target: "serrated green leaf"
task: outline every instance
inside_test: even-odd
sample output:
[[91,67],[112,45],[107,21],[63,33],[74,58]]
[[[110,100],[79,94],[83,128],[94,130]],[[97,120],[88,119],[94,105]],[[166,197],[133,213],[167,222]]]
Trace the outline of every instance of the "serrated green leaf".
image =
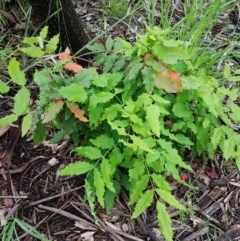
[[159,119],[160,115],[160,111],[157,105],[153,104],[146,107],[145,106],[146,112],[146,120],[147,120],[150,127],[150,128],[154,134],[158,137],[160,136],[160,121]]
[[143,77],[143,83],[147,92],[148,93],[152,93],[154,86],[154,77],[153,72],[150,68],[146,67],[144,67],[141,72]]
[[94,185],[96,189],[96,195],[99,203],[102,207],[103,208],[105,207],[104,198],[105,188],[105,184],[104,182],[101,174],[97,168],[94,168]]
[[18,118],[18,116],[14,114],[11,114],[2,118],[0,118],[0,127],[8,126],[9,125],[16,121]]
[[110,120],[110,121],[115,119],[120,112],[122,108],[123,107],[119,104],[114,104],[105,109],[103,114],[102,119],[106,119]]
[[186,209],[172,194],[168,191],[161,189],[156,189],[157,194],[166,202],[170,205],[180,210],[186,210]]
[[104,134],[102,135],[101,135],[94,139],[90,139],[90,142],[95,146],[101,149],[110,149],[114,144],[114,139],[105,134]]
[[92,160],[94,160],[102,157],[101,151],[98,148],[90,146],[81,146],[83,147],[78,147],[73,150],[80,156],[83,156],[88,158]]
[[80,175],[88,172],[94,168],[94,165],[91,164],[87,162],[83,161],[79,161],[77,162],[68,164],[62,171],[61,169],[60,175],[63,176],[71,176]]
[[45,139],[47,131],[46,125],[42,123],[39,121],[36,125],[34,132],[33,140],[35,145],[38,145]]
[[42,39],[46,39],[48,32],[48,26],[44,26],[40,32],[40,37],[42,37]]
[[106,103],[110,101],[115,95],[113,93],[107,92],[101,92],[95,95],[96,97],[97,103]]
[[38,58],[43,57],[44,54],[43,50],[39,47],[38,47],[30,46],[32,47],[20,48],[21,51],[29,56],[34,58]]
[[106,48],[108,51],[112,49],[113,47],[113,41],[111,37],[108,37],[105,43]]
[[227,138],[229,139],[225,139],[223,142],[222,146],[222,150],[224,158],[228,159],[232,157],[234,157],[235,151],[235,146],[236,144],[234,138]]
[[157,212],[157,217],[158,223],[160,230],[164,237],[165,237],[166,241],[173,241],[173,233],[171,220],[170,216],[167,211],[165,205],[161,203],[158,201],[156,206]]
[[14,113],[19,116],[26,114],[26,112],[28,108],[30,101],[30,92],[26,87],[22,87],[17,93],[14,97],[14,104],[13,113]]
[[63,101],[61,102],[54,102],[50,103],[46,110],[44,119],[43,119],[42,123],[47,123],[51,121],[56,118],[56,117],[62,109],[63,107],[64,103]]
[[93,52],[105,52],[105,50],[104,45],[99,43],[100,44],[96,43],[92,44],[94,45],[88,45],[87,48],[88,49]]
[[86,92],[83,87],[75,83],[73,83],[68,86],[60,88],[59,92],[63,98],[65,98],[69,101],[71,102],[84,103],[88,97]]
[[138,200],[133,213],[132,216],[132,218],[136,218],[148,208],[151,204],[153,200],[154,191],[152,190],[148,190],[138,199],[140,200]]
[[147,175],[143,175],[141,178],[141,179],[136,180],[135,184],[133,185],[135,186],[131,186],[130,193],[130,198],[129,205],[130,205],[136,202],[139,197],[142,193],[143,191],[146,187],[149,181],[149,176]]
[[0,82],[0,93],[3,94],[7,93],[9,90],[10,89],[6,83],[4,83],[1,79]]
[[110,160],[108,160],[104,158],[102,161],[101,166],[101,171],[104,182],[107,188],[111,191],[115,193],[116,191],[113,185],[113,173],[114,175],[112,167],[109,161]]
[[174,114],[178,117],[188,119],[186,118],[190,119],[191,118],[192,120],[192,113],[187,103],[177,102],[179,103],[175,103],[172,110]]
[[150,153],[154,153],[154,150],[150,149],[145,141],[143,140],[139,137],[134,135],[130,135],[131,140],[133,141],[132,148],[136,150],[138,148],[139,148]]
[[22,43],[32,45],[30,44],[34,44],[38,43],[38,38],[36,37],[25,37],[22,42]]
[[45,49],[46,53],[50,54],[55,52],[58,46],[59,40],[59,34],[58,34],[54,36],[48,41],[48,43],[46,45]]
[[168,192],[171,192],[171,188],[169,183],[166,181],[165,177],[159,174],[153,173],[151,176],[153,180],[153,181],[157,187],[162,189]]
[[217,127],[219,128],[215,128],[212,136],[211,137],[211,142],[213,146],[213,147],[215,150],[222,141],[225,135],[224,132],[221,127]]
[[24,72],[20,70],[20,65],[18,61],[17,62],[16,58],[12,58],[9,63],[8,68],[8,72],[10,76],[12,81],[17,84],[23,86],[26,84],[26,80]]
[[25,136],[29,129],[31,128],[33,117],[32,113],[28,113],[28,114],[24,116],[22,123],[22,137]]
[[143,66],[143,63],[137,61],[133,61],[131,65],[130,70],[128,76],[129,80],[135,80],[136,78]]

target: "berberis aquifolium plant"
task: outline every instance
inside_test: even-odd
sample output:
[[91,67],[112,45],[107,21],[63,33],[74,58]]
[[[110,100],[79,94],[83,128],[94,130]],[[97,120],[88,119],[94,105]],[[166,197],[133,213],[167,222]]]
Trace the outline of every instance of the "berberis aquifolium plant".
[[[240,109],[236,102],[240,91],[220,86],[218,80],[209,75],[192,61],[198,50],[191,48],[191,42],[187,43],[167,38],[169,30],[162,30],[156,27],[148,28],[145,35],[139,35],[135,43],[131,44],[120,38],[114,39],[108,38],[105,45],[95,43],[88,48],[97,55],[91,68],[85,69],[73,62],[69,49],[58,55],[58,61],[49,62],[49,54],[55,52],[58,42],[58,35],[47,42],[47,26],[41,32],[39,37],[28,37],[23,40],[24,46],[20,50],[29,56],[42,61],[42,68],[36,66],[33,78],[34,83],[39,89],[39,98],[35,103],[30,105],[31,88],[28,84],[18,61],[14,58],[10,61],[8,71],[12,82],[20,86],[14,98],[12,114],[0,119],[0,126],[8,125],[16,120],[21,115],[23,119],[22,130],[24,136],[33,125],[35,143],[39,144],[46,136],[50,122],[57,132],[50,141],[57,142],[67,136],[71,137],[76,147],[73,151],[79,157],[79,161],[67,165],[61,172],[61,176],[85,175],[85,195],[94,216],[96,215],[95,207],[97,202],[109,212],[112,207],[115,199],[123,188],[129,192],[129,205],[134,205],[132,218],[136,218],[152,205],[156,207],[157,219],[161,231],[167,241],[173,240],[173,232],[171,228],[171,220],[167,210],[167,204],[179,210],[185,210],[185,206],[178,201],[172,193],[170,185],[166,177],[170,175],[181,184],[188,186],[180,177],[180,171],[185,170],[192,172],[191,166],[183,160],[186,152],[193,158],[198,156],[213,159],[216,150],[220,150],[225,159],[234,159],[240,169],[240,135],[234,130],[233,126],[240,123],[239,113]],[[229,68],[226,64],[223,74],[228,81],[236,81],[236,77],[231,75]],[[1,94],[9,91],[7,84],[1,82]]]

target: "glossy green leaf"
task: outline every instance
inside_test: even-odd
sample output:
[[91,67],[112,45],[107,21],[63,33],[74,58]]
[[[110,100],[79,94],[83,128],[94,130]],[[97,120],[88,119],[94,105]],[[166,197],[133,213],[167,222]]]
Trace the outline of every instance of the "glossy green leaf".
[[161,127],[160,120],[160,111],[157,105],[153,104],[152,104],[146,107],[146,120],[147,120],[151,130],[158,138],[160,135],[160,125]]
[[4,83],[1,79],[0,82],[0,93],[3,94],[7,93],[9,90],[10,89],[6,83]]
[[80,156],[86,157],[92,160],[94,160],[102,157],[101,151],[98,148],[90,146],[81,146],[74,149],[74,151]]
[[142,213],[152,204],[154,192],[153,190],[147,190],[147,191],[143,193],[143,194],[138,200],[135,207],[134,211],[132,215],[132,218],[136,218]]
[[33,118],[32,113],[29,113],[23,117],[22,126],[22,137],[25,136],[31,127],[32,126],[32,122]]
[[104,134],[102,135],[101,135],[94,139],[90,139],[90,141],[92,144],[100,149],[110,149],[114,144],[114,139],[105,134]]
[[101,166],[101,171],[104,182],[107,188],[111,191],[115,193],[116,191],[113,185],[113,173],[114,175],[112,167],[109,161],[110,160],[108,160],[104,158],[102,161]]
[[19,116],[22,115],[26,114],[26,112],[30,103],[30,92],[26,87],[22,87],[17,93],[14,97],[14,104],[13,113],[14,113]]
[[159,227],[161,231],[161,232],[167,241],[173,241],[173,233],[171,220],[170,216],[167,211],[166,208],[166,206],[158,201],[156,206],[157,212],[157,219]]
[[46,53],[50,54],[55,52],[57,49],[59,42],[59,34],[56,34],[58,35],[53,36],[48,42],[45,47],[46,49]]
[[186,210],[186,209],[172,194],[168,191],[161,189],[156,189],[157,194],[166,202],[172,206],[180,210]]
[[94,165],[91,164],[87,162],[83,161],[79,161],[77,162],[68,164],[62,171],[61,169],[60,175],[63,176],[72,176],[81,175],[88,172],[94,168]]
[[33,47],[20,48],[21,51],[27,55],[34,58],[39,58],[43,57],[44,53],[43,51],[40,47],[36,47],[32,46]]
[[134,186],[131,187],[130,194],[130,198],[129,205],[130,205],[136,202],[140,196],[143,192],[143,191],[146,187],[149,181],[149,176],[147,175],[143,175],[142,177],[137,180],[136,181],[134,185]]
[[17,84],[23,86],[26,84],[26,80],[24,72],[20,70],[20,65],[18,61],[17,61],[15,57],[11,59],[8,66],[8,72],[10,76],[12,81]]
[[105,206],[104,198],[105,188],[105,184],[104,182],[101,174],[97,168],[94,168],[94,185],[96,189],[96,195],[99,203],[102,207],[103,209]]
[[85,102],[87,98],[87,94],[83,87],[75,83],[73,83],[68,86],[60,88],[59,92],[63,98],[64,98],[71,102],[83,103]]
[[11,114],[2,118],[0,118],[0,127],[8,126],[9,125],[16,121],[18,118],[19,117],[15,114]]
[[50,103],[46,110],[44,119],[43,119],[42,123],[47,123],[51,121],[57,117],[57,116],[63,108],[64,102],[62,101],[60,102],[54,102]]

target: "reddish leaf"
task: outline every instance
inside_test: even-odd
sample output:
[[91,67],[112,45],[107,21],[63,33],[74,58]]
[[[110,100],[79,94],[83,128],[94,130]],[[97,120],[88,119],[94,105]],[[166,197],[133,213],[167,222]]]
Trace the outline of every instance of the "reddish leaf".
[[88,122],[88,119],[83,115],[85,115],[85,111],[80,109],[79,108],[77,104],[73,103],[70,103],[67,105],[70,110],[74,115],[76,118],[83,122]]
[[75,73],[77,73],[83,70],[83,67],[82,66],[77,64],[73,62],[68,62],[70,63],[66,63],[64,66],[64,68]]
[[59,54],[59,60],[71,60],[72,59],[70,49],[67,47],[64,52]]
[[155,76],[155,86],[160,89],[164,89],[166,92],[171,93],[181,93],[182,91],[182,82],[180,76],[177,72],[173,71],[169,71],[157,72],[155,70],[154,78]]
[[60,104],[58,105],[63,105],[64,103],[65,102],[61,99],[57,99],[56,101],[55,99],[55,103]]

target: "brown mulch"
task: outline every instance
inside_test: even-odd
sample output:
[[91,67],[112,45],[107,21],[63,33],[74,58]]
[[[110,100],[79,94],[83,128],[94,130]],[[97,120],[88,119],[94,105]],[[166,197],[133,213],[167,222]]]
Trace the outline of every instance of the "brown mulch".
[[[67,139],[55,145],[44,142],[39,146],[33,146],[31,133],[21,139],[19,122],[7,128],[0,128],[0,231],[7,219],[15,215],[33,226],[51,240],[67,241],[88,240],[104,241],[111,240],[135,240],[139,241],[144,240],[162,241],[164,240],[157,226],[155,209],[151,208],[135,220],[131,220],[132,207],[128,206],[127,194],[123,192],[116,200],[113,210],[108,214],[98,206],[96,207],[98,224],[97,225],[84,198],[84,177],[72,177],[64,178],[59,176],[59,172],[67,163],[75,161],[75,157],[70,154],[72,143]],[[233,162],[228,165],[222,162],[221,155],[217,155],[215,162],[203,164],[203,160],[195,160],[193,166],[196,175],[189,176],[189,182],[197,189],[189,189],[172,182],[173,193],[186,204],[189,210],[185,213],[177,212],[169,207],[169,212],[172,218],[175,241],[214,240],[218,241],[233,240],[240,240],[240,175]],[[85,28],[89,30],[89,34],[94,37],[104,31],[111,25],[113,20],[106,20],[103,24],[96,20],[104,18],[100,2],[86,1],[76,1],[75,6],[78,13],[85,24]],[[134,29],[131,25],[122,24],[108,31],[113,36],[119,36],[134,42],[135,37],[134,31],[138,31],[144,25],[139,12],[137,26],[135,21]],[[21,240],[36,240],[19,229],[18,234]],[[236,19],[237,12],[231,12],[229,17],[233,24]],[[221,31],[219,25],[213,30],[217,33]],[[177,12],[176,21],[181,13]]]

